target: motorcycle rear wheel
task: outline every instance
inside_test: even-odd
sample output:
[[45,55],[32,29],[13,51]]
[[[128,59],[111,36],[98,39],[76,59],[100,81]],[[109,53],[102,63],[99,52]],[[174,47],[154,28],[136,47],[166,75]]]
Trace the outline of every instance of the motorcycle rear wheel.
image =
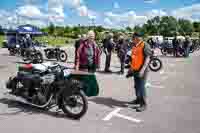
[[163,64],[162,66],[162,61],[161,60],[157,58],[154,58],[150,60],[150,62],[149,67],[151,71],[156,72],[158,71],[162,68]]
[[59,54],[59,60],[62,62],[66,62],[68,58],[68,56],[66,52],[65,51],[61,51]]

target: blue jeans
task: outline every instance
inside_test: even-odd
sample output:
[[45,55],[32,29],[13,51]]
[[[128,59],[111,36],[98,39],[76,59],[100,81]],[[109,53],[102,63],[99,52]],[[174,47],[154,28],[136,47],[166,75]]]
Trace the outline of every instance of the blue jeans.
[[140,75],[135,75],[134,77],[134,81],[135,87],[134,85],[135,89],[136,96],[137,98],[141,97],[139,98],[144,97],[146,97],[146,90],[145,86],[146,80],[146,73],[145,76],[141,78],[141,77],[138,76]]

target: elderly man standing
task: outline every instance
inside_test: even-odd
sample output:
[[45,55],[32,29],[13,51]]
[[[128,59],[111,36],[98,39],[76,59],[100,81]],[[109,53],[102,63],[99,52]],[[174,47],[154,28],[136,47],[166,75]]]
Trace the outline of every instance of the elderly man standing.
[[141,105],[135,110],[139,112],[146,110],[146,96],[145,85],[148,74],[148,66],[150,59],[151,54],[152,56],[152,52],[150,46],[141,39],[139,34],[134,32],[132,40],[133,39],[134,46],[132,47],[131,62],[130,66],[131,66],[127,76],[127,78],[130,74],[134,76],[135,89],[136,95],[136,100],[135,100],[129,103],[136,105]]
[[76,64],[75,69],[78,70],[92,72],[92,73],[96,72],[97,67],[98,69],[100,58],[100,53],[95,41],[95,35],[94,31],[89,31],[87,37],[87,39],[81,42],[80,46],[77,51],[76,62]]

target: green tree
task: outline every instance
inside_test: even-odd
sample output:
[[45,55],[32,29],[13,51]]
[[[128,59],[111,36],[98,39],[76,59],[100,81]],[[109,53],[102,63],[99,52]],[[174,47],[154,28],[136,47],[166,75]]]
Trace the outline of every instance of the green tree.
[[128,32],[132,32],[134,30],[132,28],[128,26],[127,28],[126,26],[126,31]]
[[194,32],[200,32],[200,22],[194,22],[193,24]]
[[178,21],[178,25],[179,33],[181,33],[183,35],[192,35],[193,29],[193,24],[188,20],[183,19],[179,19]]
[[176,33],[178,29],[177,27],[178,25],[176,18],[175,18],[171,16],[165,16],[161,18],[160,24],[159,28],[160,26],[160,31],[161,35],[166,36],[174,36]]
[[53,35],[55,31],[55,27],[53,23],[50,23],[49,30],[48,34],[49,33],[51,35]]

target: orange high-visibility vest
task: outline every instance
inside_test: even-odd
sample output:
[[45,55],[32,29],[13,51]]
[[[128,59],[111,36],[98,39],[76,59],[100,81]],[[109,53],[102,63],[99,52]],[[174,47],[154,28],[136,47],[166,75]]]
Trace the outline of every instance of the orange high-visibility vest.
[[142,67],[144,63],[144,57],[145,59],[144,52],[144,42],[142,41],[143,42],[139,42],[139,44],[138,44],[132,48],[132,52],[131,57],[132,60],[130,65],[132,70],[135,71],[139,71]]

